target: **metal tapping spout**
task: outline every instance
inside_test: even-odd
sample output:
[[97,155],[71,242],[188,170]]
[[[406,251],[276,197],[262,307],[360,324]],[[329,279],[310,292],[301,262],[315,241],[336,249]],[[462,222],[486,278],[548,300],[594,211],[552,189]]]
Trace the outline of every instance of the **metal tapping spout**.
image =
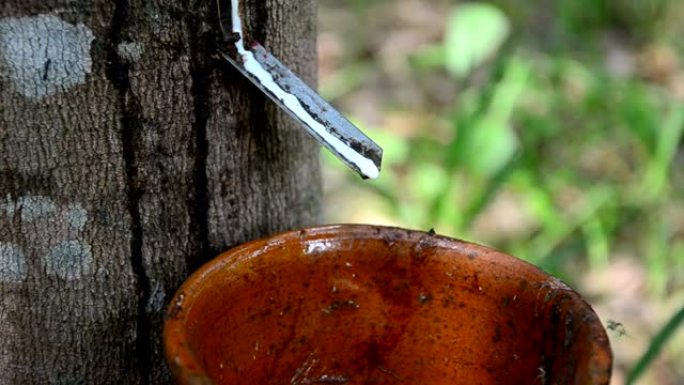
[[[374,179],[379,176],[383,151],[379,146],[355,126],[262,46],[257,41],[249,41],[245,32],[240,0],[217,0],[219,22],[224,38],[232,46],[220,53],[227,60],[281,108],[304,127],[307,132],[332,152],[343,162],[358,173],[365,179]],[[229,1],[230,9],[226,6]]]

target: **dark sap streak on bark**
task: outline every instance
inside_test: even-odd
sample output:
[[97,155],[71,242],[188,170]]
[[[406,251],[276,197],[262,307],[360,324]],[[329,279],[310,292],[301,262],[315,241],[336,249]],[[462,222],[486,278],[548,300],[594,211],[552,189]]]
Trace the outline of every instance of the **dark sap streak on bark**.
[[188,205],[191,209],[190,220],[190,241],[198,240],[199,248],[196,253],[189,254],[186,258],[186,266],[189,273],[193,272],[212,257],[215,253],[210,247],[208,235],[208,213],[209,209],[207,165],[209,146],[207,139],[207,126],[211,110],[210,92],[209,88],[212,69],[207,63],[211,53],[216,52],[216,44],[212,44],[214,34],[200,33],[202,22],[196,16],[189,18],[187,24],[191,41],[190,45],[191,59],[190,69],[192,80],[191,92],[193,100],[193,111],[194,117],[193,130],[195,134],[194,151],[190,152],[195,154],[193,173],[193,180],[194,196],[190,198]]
[[136,96],[131,93],[131,87],[129,75],[130,65],[117,54],[117,45],[123,41],[122,33],[129,16],[129,5],[128,0],[116,0],[110,30],[107,37],[107,60],[106,75],[118,93],[119,105],[121,116],[121,137],[126,176],[127,209],[131,218],[131,239],[130,243],[131,253],[130,262],[137,281],[137,287],[139,295],[137,307],[136,342],[136,357],[140,372],[141,384],[145,385],[150,383],[151,364],[151,323],[146,311],[146,306],[150,297],[151,289],[150,279],[145,269],[142,250],[142,240],[143,234],[139,204],[143,191],[139,183],[136,159],[136,143],[139,139],[139,135],[142,128],[140,103]]
[[[254,132],[254,140],[257,152],[262,161],[257,163],[259,166],[260,184],[265,185],[269,184],[268,178],[272,178],[270,170],[274,156],[274,150],[278,144],[273,142],[278,140],[278,134],[274,125],[275,123],[267,112],[270,99],[262,92],[250,84],[249,87],[250,91],[251,111],[252,124],[251,128]],[[250,37],[266,44],[267,34],[267,30],[269,23],[268,1],[256,2],[254,15],[252,19],[253,23],[250,28]],[[265,218],[269,217],[268,210],[271,210],[268,200],[262,200],[260,217]],[[258,225],[258,232],[261,234],[267,234],[273,231],[266,222],[260,221]]]
[[255,5],[256,9],[255,16],[255,22],[253,30],[253,34],[251,37],[261,43],[265,43],[266,37],[267,26],[269,21],[268,6],[269,6],[267,1],[260,1]]

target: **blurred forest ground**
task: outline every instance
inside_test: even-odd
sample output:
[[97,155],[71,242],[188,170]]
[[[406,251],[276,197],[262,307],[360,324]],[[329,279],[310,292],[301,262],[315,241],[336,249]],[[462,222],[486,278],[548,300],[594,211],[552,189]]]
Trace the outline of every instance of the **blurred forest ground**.
[[[377,181],[362,181],[324,153],[326,221],[386,224],[426,230],[434,227],[439,233],[485,244],[525,259],[558,276],[582,293],[593,305],[608,328],[615,357],[614,384],[684,385],[684,327],[675,328],[684,316],[684,94],[684,0],[503,0],[475,3],[438,0],[320,0],[320,90],[384,147],[383,173]],[[651,344],[654,361],[637,364]]]

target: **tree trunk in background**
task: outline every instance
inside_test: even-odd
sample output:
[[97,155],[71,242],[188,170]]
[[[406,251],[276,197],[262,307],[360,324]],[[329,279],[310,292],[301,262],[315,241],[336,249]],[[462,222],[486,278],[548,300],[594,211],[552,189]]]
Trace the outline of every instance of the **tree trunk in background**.
[[[0,10],[0,384],[159,384],[171,381],[163,360],[160,334],[165,303],[188,274],[221,251],[239,243],[285,229],[313,224],[318,220],[320,205],[320,176],[316,144],[260,94],[247,80],[216,55],[219,39],[213,0],[91,0],[4,0]],[[315,80],[315,0],[247,0],[251,33],[307,81]]]

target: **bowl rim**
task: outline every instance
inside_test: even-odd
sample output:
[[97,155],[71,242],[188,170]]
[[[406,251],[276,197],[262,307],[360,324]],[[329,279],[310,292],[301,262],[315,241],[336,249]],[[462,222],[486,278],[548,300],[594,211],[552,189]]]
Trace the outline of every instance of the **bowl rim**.
[[185,322],[195,300],[201,294],[211,275],[242,260],[259,256],[294,239],[305,240],[327,237],[354,237],[354,239],[382,239],[382,235],[401,233],[409,240],[419,241],[428,238],[440,246],[447,246],[456,252],[466,255],[473,252],[477,255],[484,255],[534,271],[548,278],[548,283],[571,297],[573,304],[579,310],[588,311],[595,316],[597,322],[592,322],[590,329],[591,357],[588,367],[600,377],[605,377],[605,385],[609,382],[612,370],[612,353],[606,331],[597,314],[581,295],[558,279],[526,261],[489,247],[455,238],[436,234],[432,229],[428,232],[397,227],[361,224],[335,224],[331,225],[316,226],[282,232],[238,245],[223,252],[202,266],[188,277],[175,292],[164,313],[163,342],[164,354],[175,380],[181,385],[215,385],[206,374],[202,364],[192,351],[186,333]]

